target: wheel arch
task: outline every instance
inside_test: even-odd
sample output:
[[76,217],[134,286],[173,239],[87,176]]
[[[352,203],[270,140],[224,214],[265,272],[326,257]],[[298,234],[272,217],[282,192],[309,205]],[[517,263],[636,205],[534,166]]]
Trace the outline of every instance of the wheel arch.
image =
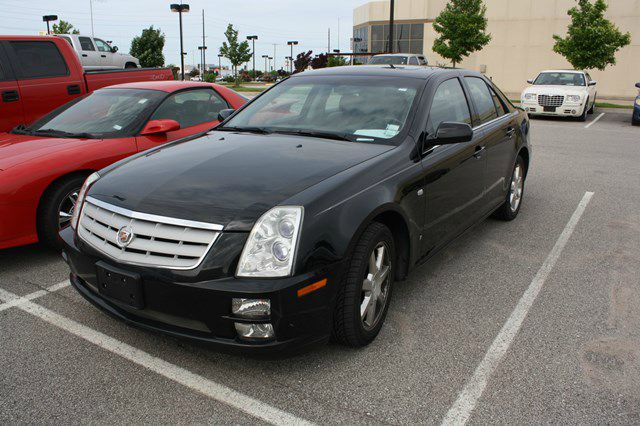
[[524,146],[518,151],[518,156],[522,157],[525,164],[525,177],[526,177],[528,173],[530,160],[530,156],[529,149],[525,146]]
[[38,227],[40,220],[43,207],[43,201],[45,197],[52,189],[56,184],[64,180],[73,178],[81,176],[88,177],[92,173],[96,171],[92,169],[80,169],[59,176],[48,184],[46,188],[42,192],[39,197],[38,202],[36,214],[36,226]]

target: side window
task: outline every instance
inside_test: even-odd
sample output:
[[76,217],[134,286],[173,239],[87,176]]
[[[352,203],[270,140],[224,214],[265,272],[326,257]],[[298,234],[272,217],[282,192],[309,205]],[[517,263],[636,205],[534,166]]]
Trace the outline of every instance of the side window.
[[409,65],[417,65],[419,64],[417,58],[415,57],[410,57],[409,60]]
[[469,86],[470,94],[479,115],[480,123],[485,123],[498,117],[495,103],[487,85],[481,78],[473,77],[465,77],[465,80]]
[[65,40],[73,47],[73,46],[72,42],[70,38],[65,36],[61,36],[59,37]]
[[63,57],[54,43],[47,41],[11,41],[10,44],[17,57],[20,70],[20,77],[25,78],[58,77],[68,75],[68,69]]
[[427,134],[435,134],[439,125],[443,122],[459,122],[471,124],[471,119],[470,110],[464,92],[458,79],[452,78],[440,84],[434,95],[427,123]]
[[83,51],[95,51],[95,49],[91,40],[89,37],[79,37],[78,39],[80,44]]
[[94,41],[99,52],[111,52],[111,49],[107,43],[102,40],[95,38]]
[[503,103],[499,96],[497,94],[493,89],[493,88],[489,87],[493,100],[498,116],[502,116],[508,113],[509,111]]
[[418,57],[418,58],[420,65],[426,65],[428,64],[426,58],[422,56]]
[[592,79],[589,73],[584,74],[586,75],[587,84],[592,81]]
[[180,124],[181,128],[185,128],[217,120],[218,113],[223,109],[229,108],[227,104],[221,96],[211,89],[197,89],[174,94],[168,97],[158,108],[151,117],[151,120],[167,119],[171,119],[176,121]]
[[2,68],[2,64],[0,64],[0,81],[4,81],[6,77],[4,72]]

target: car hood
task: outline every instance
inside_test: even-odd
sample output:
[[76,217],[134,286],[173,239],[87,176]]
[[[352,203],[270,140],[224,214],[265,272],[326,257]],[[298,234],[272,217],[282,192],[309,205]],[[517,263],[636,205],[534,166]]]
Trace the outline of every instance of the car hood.
[[525,89],[524,93],[531,93],[547,95],[568,95],[570,94],[575,95],[584,94],[588,89],[584,86],[569,86],[547,85],[533,85],[535,86],[530,86]]
[[101,200],[133,211],[224,225],[227,230],[248,231],[263,213],[301,191],[321,181],[393,148],[389,146],[274,134],[266,135],[215,132],[187,142],[167,146],[125,163],[113,170],[108,172],[93,185],[87,194]]
[[6,133],[0,133],[0,169],[5,170],[17,165],[36,158],[64,150],[72,148],[87,142],[87,139],[62,138],[37,137],[28,135],[21,135]]

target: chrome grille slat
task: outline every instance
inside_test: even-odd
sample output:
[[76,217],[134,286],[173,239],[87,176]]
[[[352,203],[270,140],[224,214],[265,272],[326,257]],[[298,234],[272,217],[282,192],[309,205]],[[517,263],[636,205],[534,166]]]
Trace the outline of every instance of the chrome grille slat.
[[[83,206],[78,228],[78,235],[87,243],[113,259],[125,263],[171,269],[192,269],[198,266],[219,235],[223,226],[199,222],[195,222],[130,211],[101,201],[88,196]],[[125,226],[132,227],[134,238],[124,249],[118,245],[116,240],[120,229]]]
[[562,106],[562,105],[564,101],[564,96],[562,95],[538,95],[538,104],[541,106],[557,107]]

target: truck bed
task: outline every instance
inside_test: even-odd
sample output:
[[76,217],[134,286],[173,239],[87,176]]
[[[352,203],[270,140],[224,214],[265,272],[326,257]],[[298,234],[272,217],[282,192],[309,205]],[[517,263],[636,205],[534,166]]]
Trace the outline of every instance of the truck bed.
[[170,68],[133,68],[118,70],[110,69],[86,71],[84,74],[88,93],[103,87],[124,83],[144,81],[158,81],[173,80],[173,75]]

